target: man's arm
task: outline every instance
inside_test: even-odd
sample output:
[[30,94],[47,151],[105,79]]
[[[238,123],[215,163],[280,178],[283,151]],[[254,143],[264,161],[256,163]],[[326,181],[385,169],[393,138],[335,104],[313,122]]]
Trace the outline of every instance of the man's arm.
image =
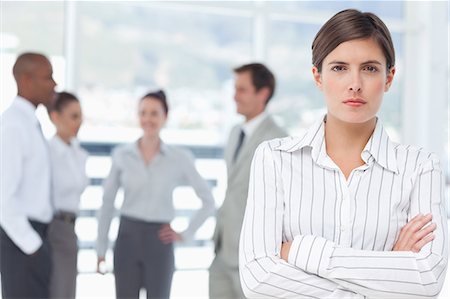
[[0,187],[1,191],[1,204],[0,225],[12,241],[26,254],[31,254],[37,251],[42,246],[42,241],[39,235],[32,227],[23,209],[23,202],[20,202],[19,194],[24,174],[23,172],[25,155],[24,150],[25,147],[22,143],[23,137],[18,127],[11,126],[3,123],[1,129],[1,152],[0,156],[1,160],[1,183]]

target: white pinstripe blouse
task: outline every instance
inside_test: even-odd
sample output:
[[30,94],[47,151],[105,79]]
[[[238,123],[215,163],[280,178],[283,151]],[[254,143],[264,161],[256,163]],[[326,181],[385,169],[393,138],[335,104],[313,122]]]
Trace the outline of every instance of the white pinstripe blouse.
[[[342,298],[420,298],[437,296],[444,281],[448,257],[447,223],[446,219],[443,176],[436,156],[421,149],[393,143],[389,138],[379,121],[361,156],[365,164],[352,171],[348,180],[326,153],[324,135],[324,123],[321,119],[301,138],[283,138],[264,142],[258,147],[253,158],[248,199],[240,242],[240,273],[243,290],[247,297]],[[433,213],[433,220],[437,225],[434,240],[417,253],[406,251],[391,251],[401,228],[416,214]],[[287,263],[280,258],[281,243],[293,240]]]

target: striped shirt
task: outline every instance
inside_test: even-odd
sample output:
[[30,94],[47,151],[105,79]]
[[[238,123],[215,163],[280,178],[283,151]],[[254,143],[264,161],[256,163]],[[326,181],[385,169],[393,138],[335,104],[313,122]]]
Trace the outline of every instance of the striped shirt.
[[[249,297],[352,298],[376,297],[393,298],[420,298],[437,296],[443,286],[448,258],[448,245],[443,176],[436,156],[421,149],[394,143],[389,138],[379,121],[361,156],[365,164],[353,170],[347,180],[333,161],[327,156],[324,135],[324,123],[321,119],[300,138],[291,137],[266,141],[257,148],[252,163],[248,199],[240,242],[240,276],[244,293]],[[424,214],[433,213],[433,222],[437,224],[434,240],[423,247],[419,254],[408,251],[392,251],[400,230],[410,219],[420,213]],[[280,256],[281,243],[292,241],[287,264]]]

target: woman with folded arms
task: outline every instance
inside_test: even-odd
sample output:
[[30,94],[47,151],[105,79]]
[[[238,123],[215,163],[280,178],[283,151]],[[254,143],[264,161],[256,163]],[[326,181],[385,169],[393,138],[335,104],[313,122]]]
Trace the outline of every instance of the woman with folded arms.
[[85,173],[85,166],[88,153],[81,148],[76,138],[82,122],[82,111],[79,101],[75,95],[67,92],[62,92],[57,94],[56,98],[49,110],[50,117],[56,128],[56,134],[49,142],[52,170],[53,204],[55,209],[54,220],[49,224],[48,236],[51,247],[52,263],[52,271],[50,283],[50,298],[75,298],[77,271],[77,258],[78,252],[77,237],[75,233],[75,222],[81,195],[88,184],[88,179]]
[[[108,233],[114,210],[114,203],[118,189],[122,187],[124,191],[124,199],[120,211],[120,226],[114,250],[114,268],[116,288],[116,297],[121,298],[138,298],[140,289],[146,289],[147,298],[169,298],[174,266],[173,242],[192,239],[196,231],[208,217],[214,214],[214,201],[209,186],[196,170],[192,155],[186,151],[164,143],[160,137],[160,131],[167,119],[168,107],[164,91],[150,92],[140,100],[138,111],[140,125],[143,131],[143,136],[133,143],[115,149],[112,154],[112,165],[110,173],[104,184],[103,204],[99,214],[98,241],[97,245],[98,265],[103,262],[108,243]],[[176,232],[169,226],[175,215],[172,197],[173,188],[185,184],[191,185],[202,202],[202,207],[192,218],[187,229],[181,233]]]
[[420,148],[395,143],[390,139],[377,115],[385,92],[391,87],[395,73],[395,58],[393,45],[388,28],[375,14],[345,9],[334,16],[319,30],[312,44],[313,76],[317,86],[323,93],[328,113],[308,130],[304,136],[276,139],[262,143],[256,151],[253,160],[248,199],[240,243],[240,269],[242,286],[247,297],[308,298],[429,298],[438,296],[444,282],[448,258],[447,219],[445,209],[444,188],[445,184],[437,156]]

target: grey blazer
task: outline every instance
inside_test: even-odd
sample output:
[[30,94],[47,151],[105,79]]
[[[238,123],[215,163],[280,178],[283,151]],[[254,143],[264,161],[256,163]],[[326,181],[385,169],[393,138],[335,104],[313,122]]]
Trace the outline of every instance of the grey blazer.
[[240,132],[240,125],[236,125],[232,130],[230,134],[229,140],[224,152],[228,175],[226,195],[223,203],[217,214],[217,220],[216,227],[213,238],[215,246],[215,251],[229,267],[238,268],[238,261],[239,241],[240,233],[247,201],[250,170],[252,160],[254,152],[259,144],[264,141],[275,138],[288,136],[284,130],[279,127],[270,116],[264,120],[249,138],[245,141],[235,162],[232,161],[234,152],[237,145]]

